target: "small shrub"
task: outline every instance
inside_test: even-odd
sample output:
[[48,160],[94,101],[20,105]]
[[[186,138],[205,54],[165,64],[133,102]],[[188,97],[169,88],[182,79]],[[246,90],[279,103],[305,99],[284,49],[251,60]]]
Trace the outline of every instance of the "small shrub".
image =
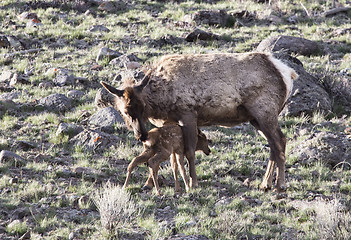
[[130,194],[123,189],[119,185],[114,185],[109,182],[99,190],[95,194],[93,200],[95,204],[99,211],[101,220],[101,225],[106,229],[110,231],[117,229],[126,225],[131,221],[132,221],[137,212],[137,208],[131,198]]
[[351,215],[349,212],[342,210],[342,205],[338,199],[330,201],[326,201],[322,200],[318,201],[314,204],[316,213],[314,220],[317,224],[318,231],[320,234],[321,239],[350,239],[351,233],[350,227],[351,223]]

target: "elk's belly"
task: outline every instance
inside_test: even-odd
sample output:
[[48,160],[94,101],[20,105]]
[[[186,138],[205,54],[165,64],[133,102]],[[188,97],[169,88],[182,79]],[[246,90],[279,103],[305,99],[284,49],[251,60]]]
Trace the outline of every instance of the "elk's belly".
[[198,112],[198,126],[209,126],[213,125],[228,126],[232,126],[240,124],[249,121],[253,119],[252,117],[244,107],[240,105],[241,106],[235,107],[229,107],[223,108],[225,107],[209,108],[204,108],[199,111]]

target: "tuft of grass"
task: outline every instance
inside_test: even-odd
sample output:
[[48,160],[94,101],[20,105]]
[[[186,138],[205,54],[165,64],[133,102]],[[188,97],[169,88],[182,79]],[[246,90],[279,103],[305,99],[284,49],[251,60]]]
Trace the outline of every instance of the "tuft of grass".
[[14,220],[13,222],[6,227],[6,232],[10,234],[11,235],[21,236],[22,235],[28,231],[28,227],[26,222],[22,222],[19,220]]
[[0,129],[4,131],[8,131],[15,127],[16,126],[18,122],[18,118],[17,117],[6,114],[4,114],[0,122]]
[[111,232],[115,232],[120,228],[132,222],[137,213],[138,209],[131,198],[131,195],[119,186],[108,182],[96,191],[94,195],[93,200],[100,214],[100,218],[102,227]]

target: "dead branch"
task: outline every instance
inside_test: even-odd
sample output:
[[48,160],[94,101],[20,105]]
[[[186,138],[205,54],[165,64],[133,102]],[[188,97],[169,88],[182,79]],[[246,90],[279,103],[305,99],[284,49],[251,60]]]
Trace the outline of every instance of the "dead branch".
[[350,9],[351,11],[351,7],[337,7],[339,8],[335,8],[327,11],[322,14],[324,17],[328,17],[342,12],[346,12],[347,13]]
[[25,50],[9,53],[2,54],[3,57],[5,58],[12,57],[16,55],[21,55],[29,53],[34,53],[39,52],[45,50],[41,48],[36,48],[38,49],[31,49]]

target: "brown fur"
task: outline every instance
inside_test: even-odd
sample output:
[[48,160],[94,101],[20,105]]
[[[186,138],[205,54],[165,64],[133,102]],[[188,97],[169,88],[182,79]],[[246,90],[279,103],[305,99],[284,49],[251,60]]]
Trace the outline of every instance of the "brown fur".
[[[147,162],[149,167],[151,176],[153,180],[158,195],[160,195],[160,191],[158,181],[158,172],[159,166],[162,162],[167,160],[172,153],[171,160],[171,164],[175,181],[175,192],[182,192],[179,184],[177,172],[178,172],[178,166],[187,191],[189,190],[189,185],[184,166],[184,143],[181,128],[177,125],[166,125],[160,128],[155,128],[149,131],[147,140],[143,144],[144,149],[141,154],[132,160],[127,169],[127,175],[124,186],[127,187],[131,173],[136,166]],[[207,156],[210,152],[206,136],[199,130],[196,150],[202,150]]]
[[[273,61],[270,55],[263,53],[225,54],[210,54],[174,55],[162,57],[152,70],[147,73],[145,78],[139,86],[132,87],[139,98],[129,107],[130,113],[142,115],[137,117],[137,124],[132,124],[137,138],[142,140],[147,138],[147,131],[141,128],[145,125],[144,119],[148,119],[157,126],[161,126],[166,122],[178,122],[182,129],[186,156],[189,162],[191,186],[197,186],[195,167],[195,150],[197,139],[196,130],[198,126],[208,126],[213,125],[232,126],[248,121],[265,135],[271,148],[271,155],[261,188],[266,189],[271,188],[275,165],[277,165],[277,175],[276,186],[277,190],[283,189],[285,182],[285,150],[286,140],[278,124],[278,116],[290,93],[292,80],[298,76],[293,70],[277,60]],[[121,112],[127,123],[130,117],[126,112],[125,98],[117,97],[116,107]],[[107,89],[118,96],[122,94],[124,90],[117,90],[107,84],[102,83]]]

